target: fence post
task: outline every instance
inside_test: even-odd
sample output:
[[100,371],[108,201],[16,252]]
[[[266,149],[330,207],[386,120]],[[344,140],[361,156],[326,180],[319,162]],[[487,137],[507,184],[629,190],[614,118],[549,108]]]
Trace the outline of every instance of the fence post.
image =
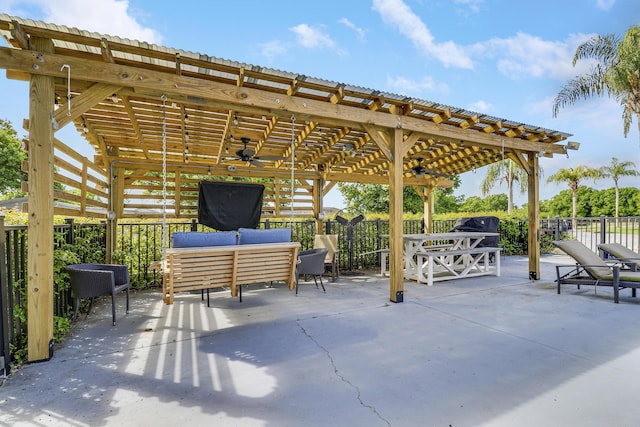
[[560,240],[560,217],[558,216],[556,216],[555,233],[555,240]]
[[264,228],[266,229],[270,229],[270,225],[269,218],[267,218],[266,217],[265,222]]
[[197,230],[197,223],[196,219],[192,219],[191,224],[191,232],[196,232]]
[[9,302],[9,297],[7,277],[6,255],[5,251],[6,241],[6,234],[4,226],[4,216],[0,215],[0,335],[1,339],[0,344],[0,373],[5,376],[9,373],[9,365],[11,361],[10,354],[10,335],[13,328],[11,321],[11,317]]
[[73,245],[75,241],[74,230],[74,219],[72,218],[67,218],[64,223],[68,225],[68,230],[66,236],[66,243]]
[[606,216],[601,214],[600,219],[600,243],[606,243]]
[[325,234],[329,235],[330,233],[331,235],[331,226],[330,224],[331,220],[329,219],[328,218],[325,222]]

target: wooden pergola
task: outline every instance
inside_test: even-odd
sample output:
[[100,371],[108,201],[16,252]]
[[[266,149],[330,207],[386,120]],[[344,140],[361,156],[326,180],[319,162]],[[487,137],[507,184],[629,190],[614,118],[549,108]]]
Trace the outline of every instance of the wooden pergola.
[[[28,210],[29,214],[28,271],[28,348],[30,361],[48,359],[52,337],[53,259],[53,214],[106,218],[109,230],[107,253],[111,252],[116,221],[124,217],[161,217],[160,205],[167,199],[166,212],[173,218],[196,218],[199,180],[244,177],[260,178],[265,185],[264,216],[315,218],[321,231],[323,196],[339,182],[389,185],[390,251],[390,301],[399,302],[403,300],[403,186],[412,185],[424,199],[427,231],[431,223],[431,202],[433,188],[451,185],[450,177],[508,158],[528,172],[529,277],[539,279],[538,206],[538,157],[566,153],[569,134],[471,112],[441,104],[199,54],[0,14],[0,32],[11,47],[0,47],[0,68],[6,69],[8,78],[29,82],[29,118],[23,123],[28,132]],[[86,158],[56,138],[56,131],[71,123],[96,151],[94,159]],[[53,189],[55,181],[63,185],[64,190]],[[233,158],[241,153],[254,155],[240,159]]]

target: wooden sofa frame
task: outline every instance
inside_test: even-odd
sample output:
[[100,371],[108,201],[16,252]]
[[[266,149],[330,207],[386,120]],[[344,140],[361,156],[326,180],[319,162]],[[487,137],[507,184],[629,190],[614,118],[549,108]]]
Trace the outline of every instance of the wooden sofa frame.
[[268,243],[237,245],[173,248],[167,249],[163,263],[163,299],[166,304],[172,304],[175,292],[183,291],[204,290],[221,287],[230,287],[232,297],[241,296],[241,285],[260,283],[274,281],[284,281],[291,290],[295,289],[296,281],[296,267],[300,243],[296,242],[286,242],[284,243]]

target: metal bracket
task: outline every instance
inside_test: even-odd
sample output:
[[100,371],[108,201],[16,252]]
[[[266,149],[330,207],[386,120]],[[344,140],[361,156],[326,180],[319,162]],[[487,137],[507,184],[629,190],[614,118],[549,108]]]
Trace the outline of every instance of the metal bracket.
[[399,303],[403,302],[403,291],[396,291],[396,299],[392,302]]

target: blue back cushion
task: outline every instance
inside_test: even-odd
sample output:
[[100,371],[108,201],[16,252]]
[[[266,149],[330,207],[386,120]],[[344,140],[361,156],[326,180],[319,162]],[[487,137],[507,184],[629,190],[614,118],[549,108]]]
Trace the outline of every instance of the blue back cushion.
[[176,248],[195,247],[233,245],[237,245],[237,235],[236,231],[226,231],[222,232],[174,232],[172,235],[172,247]]
[[282,228],[261,230],[245,228],[239,228],[238,244],[248,244],[271,243],[291,242],[291,228]]

